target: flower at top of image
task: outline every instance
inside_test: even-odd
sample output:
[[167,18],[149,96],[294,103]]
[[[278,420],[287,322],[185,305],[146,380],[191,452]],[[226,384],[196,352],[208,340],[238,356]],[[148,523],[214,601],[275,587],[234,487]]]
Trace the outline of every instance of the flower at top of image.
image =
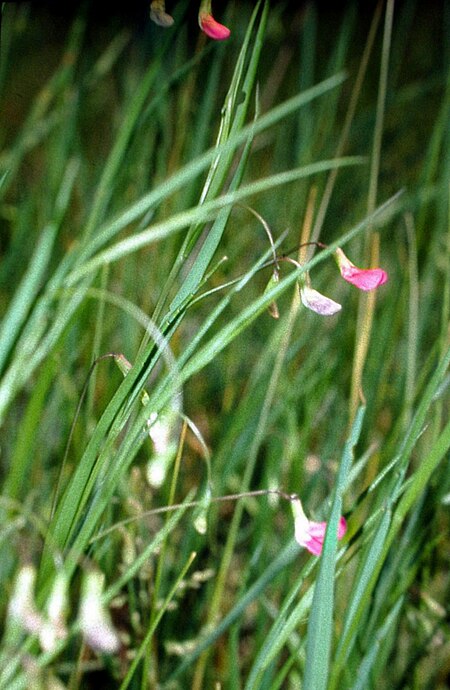
[[[291,503],[294,519],[294,524],[295,538],[299,545],[304,547],[311,553],[317,556],[321,554],[327,526],[327,522],[317,522],[309,520],[304,512],[302,504],[298,497],[293,497]],[[341,515],[338,526],[338,539],[340,540],[345,535],[347,528],[347,524],[345,518]]]
[[173,17],[165,11],[165,0],[152,0],[150,7],[150,19],[158,25],[162,27],[167,28],[173,25],[174,21]]
[[225,26],[216,21],[212,15],[211,0],[203,0],[201,3],[198,16],[199,25],[202,31],[209,37],[215,40],[226,40],[230,35],[230,30]]
[[309,285],[305,283],[300,285],[300,292],[301,300],[304,306],[320,315],[327,316],[331,316],[338,312],[342,308],[340,304],[325,296],[309,286]]
[[387,282],[388,278],[387,272],[380,268],[366,269],[361,269],[357,267],[347,258],[342,249],[338,248],[335,252],[335,258],[340,270],[342,277],[348,282],[354,285],[358,288],[364,291],[369,291],[375,289]]

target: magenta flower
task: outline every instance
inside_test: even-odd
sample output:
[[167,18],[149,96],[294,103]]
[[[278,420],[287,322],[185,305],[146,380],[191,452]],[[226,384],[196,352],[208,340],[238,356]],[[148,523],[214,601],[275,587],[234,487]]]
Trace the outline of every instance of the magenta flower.
[[230,35],[230,30],[225,26],[216,21],[212,15],[211,4],[211,0],[203,0],[201,3],[198,18],[200,28],[206,35],[215,40],[226,40]]
[[[294,497],[291,502],[292,509],[294,517],[294,522],[295,538],[299,545],[302,546],[315,555],[321,554],[327,526],[327,522],[315,522],[308,519],[305,514],[299,497]],[[345,518],[341,515],[338,526],[338,538],[340,541],[345,534],[347,529],[347,524]]]
[[306,284],[300,285],[300,293],[302,302],[305,307],[319,314],[320,315],[329,316],[334,314],[341,310],[341,305],[329,298],[323,295],[305,283]]
[[368,291],[375,289],[388,281],[388,275],[382,268],[366,269],[362,269],[358,268],[347,258],[342,249],[338,248],[335,253],[335,258],[339,267],[342,277],[348,282],[354,285],[361,290]]

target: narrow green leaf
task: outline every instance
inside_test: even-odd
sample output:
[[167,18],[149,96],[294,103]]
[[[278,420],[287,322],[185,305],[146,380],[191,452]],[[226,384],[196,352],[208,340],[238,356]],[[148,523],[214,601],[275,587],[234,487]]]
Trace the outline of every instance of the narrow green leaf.
[[365,409],[361,407],[357,414],[342,456],[336,483],[330,517],[328,524],[322,553],[317,581],[314,590],[312,605],[307,631],[305,671],[303,685],[309,690],[326,690],[328,683],[333,625],[334,587],[338,524],[342,511],[342,494],[345,487],[353,456],[353,450],[359,438],[363,421]]

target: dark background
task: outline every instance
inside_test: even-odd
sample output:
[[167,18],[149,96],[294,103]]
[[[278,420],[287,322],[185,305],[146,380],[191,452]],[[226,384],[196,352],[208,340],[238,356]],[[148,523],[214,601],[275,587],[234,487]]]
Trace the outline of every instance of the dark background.
[[[83,8],[88,12],[90,18],[99,23],[106,23],[120,21],[132,24],[148,20],[149,16],[150,0],[124,0],[105,3],[93,0],[27,0],[11,0],[16,4],[28,4],[38,13],[46,12],[52,15],[56,21],[71,19]],[[282,8],[283,13],[295,13],[308,4],[312,4],[324,11],[328,11],[332,13],[342,12],[353,3],[348,0],[314,0],[313,2],[289,0],[279,2],[273,0],[270,4],[271,8]],[[218,20],[222,19],[229,6],[233,12],[238,12],[240,7],[245,8],[252,7],[256,4],[256,0],[213,0],[212,5],[213,14]],[[172,14],[177,8],[185,6],[187,20],[196,22],[200,0],[191,0],[187,3],[183,0],[166,0],[166,11]],[[356,4],[359,14],[364,13],[371,17],[377,0],[367,0]],[[443,3],[433,0],[426,5],[438,5]]]

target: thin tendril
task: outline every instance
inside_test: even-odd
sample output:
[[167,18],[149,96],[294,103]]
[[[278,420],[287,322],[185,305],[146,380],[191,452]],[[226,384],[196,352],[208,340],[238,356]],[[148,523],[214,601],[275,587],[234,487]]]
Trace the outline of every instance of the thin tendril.
[[[133,516],[123,520],[108,528],[101,532],[91,539],[91,543],[105,536],[114,530],[137,520],[147,517],[174,511],[180,509],[199,507],[202,503],[201,499],[184,503],[179,503],[152,509],[141,513],[137,516]],[[294,501],[298,499],[298,495],[294,493],[290,494],[278,489],[262,489],[210,498],[212,503],[216,503],[221,502],[238,500],[242,498],[275,495],[289,502]]]

